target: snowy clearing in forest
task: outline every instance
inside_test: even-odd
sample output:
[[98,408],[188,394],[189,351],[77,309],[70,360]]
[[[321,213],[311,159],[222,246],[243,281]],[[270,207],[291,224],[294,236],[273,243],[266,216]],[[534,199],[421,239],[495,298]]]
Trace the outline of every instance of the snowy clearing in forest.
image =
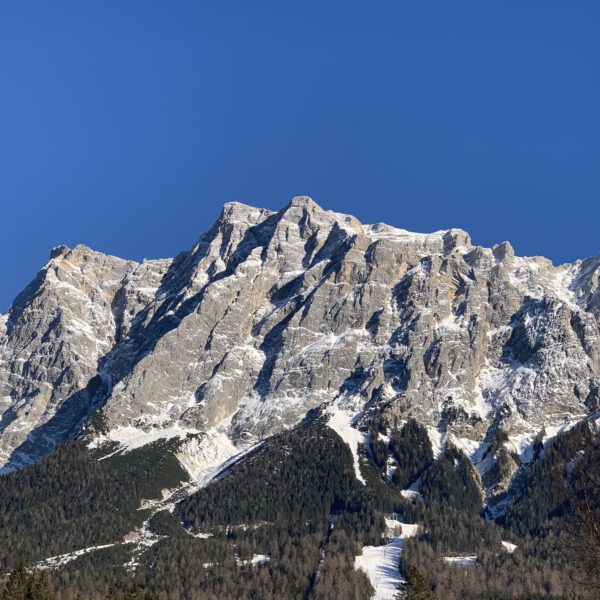
[[238,566],[244,566],[248,565],[255,566],[261,566],[271,561],[271,556],[260,554],[254,554],[252,558],[248,560],[242,560],[236,555],[236,562]]
[[474,565],[477,561],[477,556],[469,555],[465,555],[463,556],[446,556],[443,560],[447,563],[465,567]]
[[46,559],[36,564],[33,568],[34,570],[57,569],[78,558],[89,553],[115,546],[118,543],[116,543],[94,546],[82,549],[76,551],[55,556]]
[[364,433],[353,427],[353,425],[360,416],[361,412],[353,412],[349,410],[341,408],[337,402],[327,409],[327,413],[331,416],[326,424],[339,435],[350,448],[353,458],[356,477],[362,484],[366,483],[361,473],[358,452],[358,444],[368,445],[369,434]]
[[[391,541],[387,544],[380,546],[363,546],[362,554],[356,557],[354,565],[355,570],[360,569],[366,573],[375,591],[372,600],[393,600],[398,592],[398,587],[402,580],[399,570],[399,562],[405,539],[416,536],[419,530],[419,525],[403,523],[393,518],[386,518],[386,535]],[[402,529],[397,536],[398,528]]]
[[517,547],[517,545],[507,541],[502,541],[501,543],[504,548],[508,553],[512,553]]

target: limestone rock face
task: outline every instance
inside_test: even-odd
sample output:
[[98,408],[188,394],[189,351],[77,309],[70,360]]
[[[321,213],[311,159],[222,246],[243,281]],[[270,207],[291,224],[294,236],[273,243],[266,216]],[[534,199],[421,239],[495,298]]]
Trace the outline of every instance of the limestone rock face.
[[152,285],[156,285],[168,263],[157,261],[141,265],[95,252],[81,245],[71,250],[65,247],[54,248],[48,262],[32,282],[15,300],[0,329],[0,463],[22,466],[36,460],[54,447],[57,441],[73,433],[79,422],[88,415],[95,400],[95,392],[101,385],[100,369],[105,358],[126,330],[132,317],[153,298]]
[[133,435],[173,435],[222,429],[233,444],[243,445],[298,423],[309,410],[336,399],[366,411],[379,410],[393,423],[414,415],[439,435],[469,451],[476,463],[487,440],[500,427],[512,437],[508,449],[519,454],[539,430],[554,431],[598,409],[600,382],[600,257],[556,267],[544,258],[518,258],[507,241],[490,249],[473,246],[467,233],[455,229],[420,235],[382,224],[363,225],[353,217],[325,211],[307,197],[297,197],[277,213],[234,203],[225,205],[217,223],[188,251],[171,260],[149,261],[140,264],[102,255],[83,247],[60,248],[0,321],[0,460],[9,470],[38,459],[63,437],[75,434],[91,412],[100,409],[104,430],[102,440],[124,441]]

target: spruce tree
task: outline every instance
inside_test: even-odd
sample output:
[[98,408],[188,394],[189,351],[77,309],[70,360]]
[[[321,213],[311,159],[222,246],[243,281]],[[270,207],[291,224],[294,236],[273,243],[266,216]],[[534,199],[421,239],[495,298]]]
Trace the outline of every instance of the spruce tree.
[[30,600],[54,600],[54,596],[49,576],[47,571],[42,571],[33,579],[30,591],[27,597]]
[[120,596],[115,586],[111,586],[111,587],[107,593],[106,598],[106,600],[119,600]]
[[412,565],[410,565],[406,583],[407,599],[410,600],[435,600],[435,595],[432,591],[430,586],[425,578],[418,568]]
[[19,563],[11,572],[5,586],[2,596],[2,600],[27,600],[27,596],[30,588],[30,577],[23,563]]
[[132,585],[122,598],[125,600],[145,600],[146,596],[146,592],[142,589],[136,585]]

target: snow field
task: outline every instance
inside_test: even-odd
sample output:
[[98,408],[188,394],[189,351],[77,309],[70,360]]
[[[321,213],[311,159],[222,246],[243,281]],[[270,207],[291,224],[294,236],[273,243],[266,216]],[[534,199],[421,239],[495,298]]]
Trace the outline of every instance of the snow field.
[[360,465],[358,453],[358,444],[366,445],[369,440],[368,434],[359,431],[352,426],[360,416],[360,412],[353,412],[348,409],[344,409],[336,402],[326,410],[330,417],[326,424],[339,435],[350,448],[353,458],[356,478],[364,485],[366,484],[360,470]]
[[[395,518],[386,518],[386,537],[392,541],[382,546],[364,546],[361,554],[355,558],[354,568],[363,570],[368,577],[375,591],[372,600],[393,600],[398,592],[398,587],[402,580],[399,570],[399,563],[403,548],[405,539],[416,536],[419,531],[419,525],[403,523]],[[396,535],[399,527],[400,533]]]

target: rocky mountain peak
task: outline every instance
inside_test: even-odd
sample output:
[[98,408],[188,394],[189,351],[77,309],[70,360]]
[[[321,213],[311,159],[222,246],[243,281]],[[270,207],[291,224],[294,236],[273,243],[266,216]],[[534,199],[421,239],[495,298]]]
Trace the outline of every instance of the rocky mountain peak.
[[509,242],[505,241],[501,243],[493,246],[492,251],[494,256],[496,260],[501,261],[505,261],[510,262],[515,257],[515,253],[512,246]]
[[[306,196],[296,197],[278,212],[232,203],[226,204],[214,225],[191,249],[175,258],[137,263],[97,253],[83,246],[58,248],[30,286],[15,300],[0,340],[0,460],[11,470],[38,459],[63,437],[79,432],[91,413],[99,411],[104,431],[93,443],[117,442],[126,447],[162,436],[196,440],[209,455],[225,440],[228,448],[240,448],[299,422],[310,410],[333,402],[346,404],[365,418],[375,410],[392,424],[413,416],[428,427],[433,440],[459,445],[486,474],[489,466],[480,459],[493,431],[500,427],[509,433],[507,451],[525,457],[537,434],[570,425],[592,410],[600,383],[598,259],[555,267],[547,260],[517,257],[508,241],[489,249],[473,245],[468,233],[456,228],[422,235],[383,224],[363,225],[354,217],[324,210]],[[190,447],[181,453],[191,470]]]
[[299,195],[301,196],[296,196],[291,199],[286,208],[297,207],[306,208],[307,210],[314,211],[324,212],[322,208],[311,198],[305,195]]
[[50,260],[54,259],[58,257],[64,256],[69,253],[71,249],[67,246],[65,245],[60,245],[51,249],[49,260],[50,258]]
[[273,212],[266,209],[258,208],[237,202],[229,202],[224,204],[219,218],[216,223],[227,223],[232,224],[237,223],[249,225],[256,224],[269,215],[273,214]]

